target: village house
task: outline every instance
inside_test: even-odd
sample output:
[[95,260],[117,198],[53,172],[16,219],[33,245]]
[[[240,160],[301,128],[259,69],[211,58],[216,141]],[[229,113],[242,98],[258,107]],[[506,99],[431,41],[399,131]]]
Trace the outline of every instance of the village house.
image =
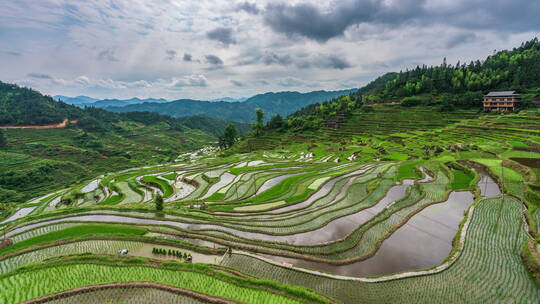
[[494,91],[484,96],[483,102],[483,106],[485,110],[496,111],[512,111],[518,108],[522,97],[514,91]]

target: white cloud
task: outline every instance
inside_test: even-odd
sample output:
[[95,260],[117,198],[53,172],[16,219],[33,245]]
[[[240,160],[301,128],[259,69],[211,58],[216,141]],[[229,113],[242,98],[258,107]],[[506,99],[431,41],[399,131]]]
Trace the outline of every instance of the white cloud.
[[[210,0],[190,1],[156,0],[82,1],[60,0],[17,0],[0,4],[1,41],[9,41],[9,48],[0,52],[1,80],[28,84],[49,94],[76,95],[84,94],[104,98],[143,96],[175,98],[212,98],[226,95],[235,97],[285,89],[341,89],[344,84],[360,86],[384,73],[413,67],[414,63],[437,64],[445,57],[451,62],[481,59],[496,49],[512,48],[538,34],[530,28],[532,12],[525,12],[523,17],[512,21],[512,31],[502,34],[477,25],[483,22],[488,24],[497,11],[491,10],[487,0],[426,0],[424,10],[432,12],[442,11],[458,19],[452,20],[440,17],[440,21],[428,27],[416,22],[400,22],[398,26],[387,25],[382,27],[370,22],[346,27],[345,31],[323,43],[309,39],[309,35],[290,37],[272,28],[265,20],[269,4],[276,4],[271,0]],[[341,12],[334,7],[361,0],[289,0],[286,5],[311,4],[325,17],[325,12]],[[416,0],[384,0],[389,6],[406,8],[403,3],[416,3]],[[474,13],[458,14],[464,6],[470,6]],[[410,14],[413,21],[414,11],[392,12],[397,15]],[[466,29],[463,24],[471,24],[475,30]],[[505,1],[496,1],[495,5],[503,5]]]

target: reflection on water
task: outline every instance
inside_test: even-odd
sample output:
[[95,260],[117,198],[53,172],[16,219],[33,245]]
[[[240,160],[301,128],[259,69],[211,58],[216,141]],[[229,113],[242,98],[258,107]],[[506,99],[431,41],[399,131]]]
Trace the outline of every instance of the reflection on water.
[[267,256],[270,259],[295,265],[341,275],[350,276],[376,276],[431,267],[440,263],[450,252],[452,248],[452,241],[467,208],[475,199],[471,192],[452,192],[446,202],[429,206],[414,216],[404,225],[383,242],[380,248],[374,256],[366,260],[347,265],[337,266],[295,259]]
[[495,196],[501,194],[501,191],[497,183],[488,175],[483,173],[479,173],[480,179],[477,185],[480,189],[481,195],[483,197],[490,197]]
[[25,207],[27,208],[22,208],[20,209],[11,216],[0,223],[1,224],[10,222],[25,216],[31,213],[36,207]]

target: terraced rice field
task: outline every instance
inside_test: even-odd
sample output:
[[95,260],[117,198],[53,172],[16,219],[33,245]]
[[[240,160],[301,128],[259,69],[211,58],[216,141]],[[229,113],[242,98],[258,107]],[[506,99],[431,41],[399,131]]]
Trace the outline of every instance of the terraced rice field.
[[[363,114],[353,117],[343,129],[327,130],[317,134],[318,145],[302,142],[275,150],[223,157],[206,157],[191,163],[174,163],[115,172],[25,203],[17,214],[0,224],[17,249],[0,256],[0,285],[4,302],[13,303],[95,284],[149,281],[228,301],[252,303],[285,303],[289,302],[400,303],[537,303],[540,295],[519,256],[523,243],[529,239],[537,239],[540,214],[537,159],[540,140],[523,129],[508,126],[510,122],[518,124],[527,119],[520,115],[476,118],[470,113],[455,113],[440,119],[430,118],[427,112],[419,111],[410,117],[396,116],[392,123],[371,121]],[[93,298],[138,303],[146,297],[130,297],[123,287],[111,287],[106,289],[70,294],[49,303],[61,303],[71,300],[86,303]],[[105,234],[88,235],[69,232],[75,225],[90,224],[94,225],[117,224],[142,229],[143,235],[123,235],[111,227]],[[158,288],[125,286],[136,294],[146,292],[176,301],[201,300]],[[192,265],[171,253],[156,256],[151,250],[155,247],[188,253],[193,257]],[[339,136],[347,142],[339,152],[325,145],[325,139]],[[52,276],[63,277],[57,283],[29,285]],[[157,194],[164,195],[164,210],[157,211],[154,201]],[[65,239],[53,241],[44,237],[51,234],[68,235]],[[383,106],[379,115],[386,117],[390,110]],[[206,265],[217,265],[233,267],[219,270]],[[267,278],[279,282],[263,282],[257,278]],[[179,265],[167,264],[164,260],[175,260]],[[424,122],[411,127],[413,119]],[[126,249],[127,257],[117,252]],[[299,287],[281,286],[281,282]]]

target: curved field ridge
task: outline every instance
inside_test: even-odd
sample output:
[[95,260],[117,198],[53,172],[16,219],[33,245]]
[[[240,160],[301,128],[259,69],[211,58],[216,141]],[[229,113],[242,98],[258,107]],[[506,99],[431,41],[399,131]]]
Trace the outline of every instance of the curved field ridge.
[[427,270],[409,271],[391,275],[387,275],[374,278],[364,277],[356,277],[337,275],[299,267],[295,267],[289,264],[277,262],[271,259],[263,257],[258,255],[240,251],[233,251],[234,254],[243,255],[259,259],[268,263],[278,266],[320,276],[334,279],[354,281],[370,283],[380,282],[424,275],[435,274],[444,271],[454,263],[459,257],[462,251],[461,249],[465,241],[466,234],[474,211],[474,206],[471,206],[467,214],[465,222],[459,235],[458,250],[453,251],[453,254],[450,255],[445,262],[432,268]]
[[[528,303],[538,303],[540,291],[529,277],[526,270],[519,257],[519,251],[523,242],[527,237],[523,227],[520,202],[512,197],[497,197],[482,200],[476,205],[474,215],[469,225],[462,254],[449,268],[435,275],[426,275],[382,282],[372,283],[327,278],[277,266],[245,255],[234,255],[224,260],[224,264],[249,273],[272,279],[280,278],[284,282],[303,282],[303,285],[336,298],[346,303],[351,303],[360,300],[364,303]],[[505,225],[498,225],[499,221]]]
[[80,294],[101,290],[132,288],[150,288],[164,291],[197,299],[205,303],[228,304],[235,303],[235,302],[224,299],[209,296],[185,289],[152,282],[122,282],[116,283],[95,285],[82,287],[41,297],[39,298],[22,302],[19,304],[35,304],[48,303],[58,299],[65,298]]
[[[2,292],[0,296],[1,303],[17,303],[86,286],[125,282],[138,282],[149,281],[168,286],[176,287],[212,297],[216,297],[236,302],[253,303],[301,303],[288,289],[280,290],[270,286],[281,286],[261,281],[254,281],[217,271],[212,271],[198,264],[174,266],[170,268],[164,264],[164,268],[154,266],[122,265],[117,264],[113,265],[87,264],[83,260],[83,264],[58,264],[41,268],[27,270],[13,275],[4,276],[0,277],[0,285]],[[261,284],[261,288],[253,288],[257,283]],[[325,302],[323,298],[318,297],[314,298]]]

